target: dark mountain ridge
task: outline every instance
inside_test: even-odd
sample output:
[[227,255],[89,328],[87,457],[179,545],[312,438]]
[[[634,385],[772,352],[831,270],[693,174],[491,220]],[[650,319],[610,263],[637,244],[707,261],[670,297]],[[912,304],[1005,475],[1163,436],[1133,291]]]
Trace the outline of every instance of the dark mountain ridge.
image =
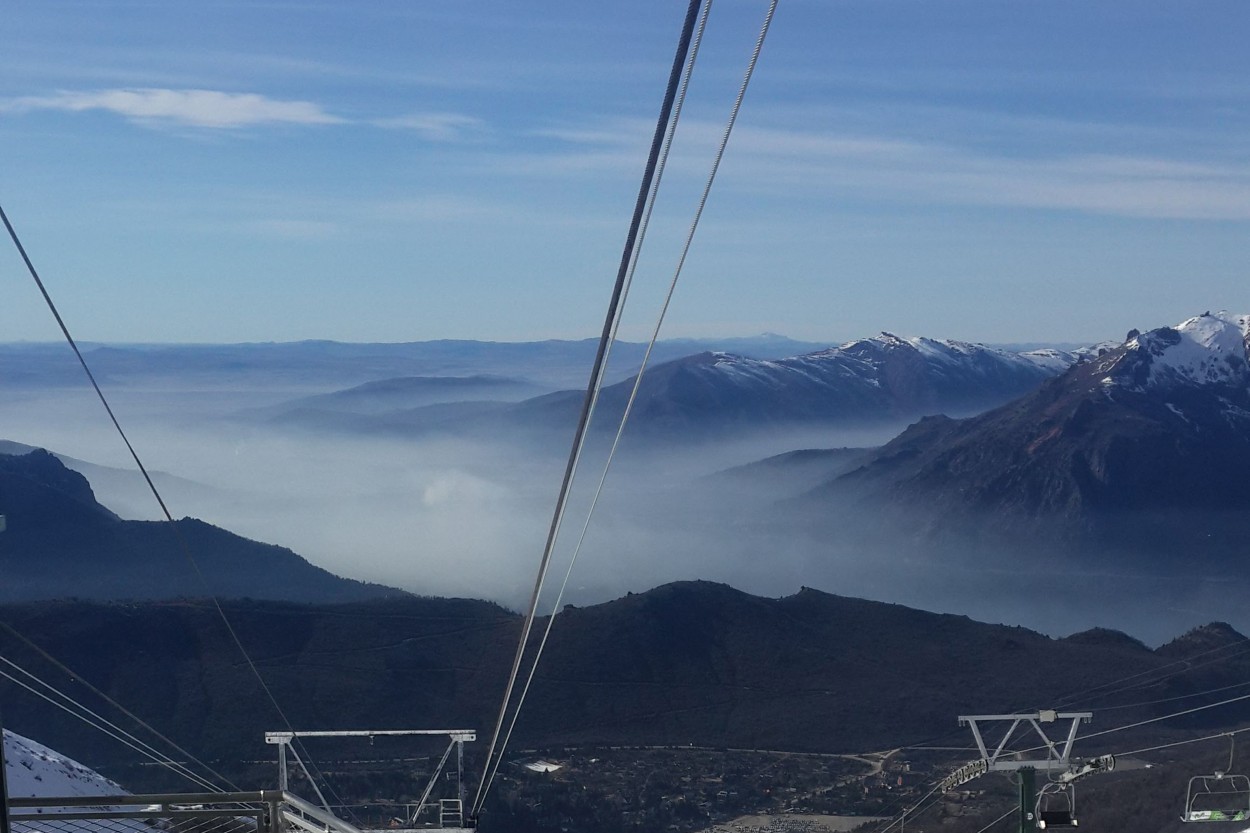
[[[38,450],[22,455],[0,455],[0,514],[6,517],[6,530],[0,534],[0,602],[55,598],[134,599],[213,595],[327,602],[355,600],[403,592],[342,578],[312,565],[288,549],[252,541],[190,517],[177,521],[177,536],[165,522],[124,521],[97,502],[88,481],[45,450]],[[187,558],[186,548],[195,557],[203,582]]]
[[[569,608],[558,620],[517,731],[516,744],[682,744],[850,753],[898,747],[953,730],[959,713],[991,713],[1065,705],[1094,708],[1099,730],[1203,702],[1198,692],[1245,679],[1250,667],[1245,651],[1211,654],[1211,646],[1183,638],[1155,652],[1126,637],[1052,639],[1032,631],[805,589],[791,596],[770,600],[707,582],[681,582],[588,608]],[[326,606],[250,601],[227,601],[226,613],[293,724],[305,729],[452,725],[485,728],[495,712],[521,619],[492,604],[466,600],[398,597]],[[191,602],[110,604],[48,602],[0,607],[0,619],[194,751],[233,766],[240,757],[267,757],[261,734],[279,724],[210,605]],[[126,759],[105,740],[66,724],[60,713],[2,683],[8,725],[92,764],[117,767]],[[0,631],[0,651],[25,666],[43,667],[27,645]],[[1250,715],[1236,705],[1201,715],[1202,726],[1223,725]],[[1186,656],[1204,673],[1193,676],[1176,661]],[[1143,703],[1103,716],[1097,708]],[[1127,678],[1135,681],[1130,690],[1106,684]]]

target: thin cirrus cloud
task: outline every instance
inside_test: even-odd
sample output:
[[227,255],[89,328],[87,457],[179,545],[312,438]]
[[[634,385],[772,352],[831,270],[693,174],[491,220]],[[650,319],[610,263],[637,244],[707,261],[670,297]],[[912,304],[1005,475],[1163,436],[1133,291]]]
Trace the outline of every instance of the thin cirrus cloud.
[[475,117],[454,113],[436,113],[412,114],[401,117],[377,120],[374,124],[380,127],[410,130],[429,141],[453,141],[464,138],[467,134],[480,131],[484,124],[482,120]]
[[337,124],[345,121],[327,112],[315,103],[296,100],[279,100],[253,93],[235,93],[198,89],[133,88],[87,92],[63,91],[51,96],[16,98],[4,105],[4,109],[15,112],[46,110],[70,112],[103,111],[115,113],[140,124],[159,124],[219,129],[229,129],[272,124],[316,125]]

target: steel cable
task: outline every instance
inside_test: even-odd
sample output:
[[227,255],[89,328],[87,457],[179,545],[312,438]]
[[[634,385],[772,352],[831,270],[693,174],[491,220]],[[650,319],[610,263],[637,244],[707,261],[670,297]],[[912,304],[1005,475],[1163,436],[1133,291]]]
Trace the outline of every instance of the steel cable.
[[485,761],[483,776],[472,804],[471,815],[477,816],[484,798],[484,790],[533,625],[541,592],[548,572],[556,538],[566,510],[569,491],[583,449],[595,392],[602,382],[605,357],[619,311],[619,306],[630,264],[633,259],[638,233],[656,169],[664,135],[668,125],[702,0],[690,0],[678,44],[629,229],[582,407],[541,559],[537,576],[498,716]]
[[0,205],[0,219],[65,339],[71,348],[116,431],[122,440],[158,505],[168,526],[202,585],[229,635],[276,712],[289,731],[295,730],[247,651],[193,554],[189,545],[145,466],[122,426],[77,343],[73,337],[2,205]]

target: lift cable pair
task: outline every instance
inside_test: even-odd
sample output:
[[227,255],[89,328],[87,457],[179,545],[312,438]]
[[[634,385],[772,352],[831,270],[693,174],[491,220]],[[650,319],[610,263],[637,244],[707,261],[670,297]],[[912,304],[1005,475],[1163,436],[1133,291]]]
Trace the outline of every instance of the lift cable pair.
[[224,792],[221,788],[165,755],[110,721],[75,701],[57,689],[19,668],[18,670],[49,690],[51,695],[34,687],[30,684],[0,668],[0,676],[110,737],[157,764],[211,792]]
[[[1180,717],[1250,699],[1250,693],[1212,703],[1175,712],[1170,714],[1144,720],[1086,735],[1082,740],[1088,740]],[[900,826],[907,816],[915,817],[929,808],[940,797],[939,793],[952,786],[950,774],[947,777],[933,786],[925,795],[905,809],[877,833],[885,833]],[[1115,755],[1104,757],[1112,761],[1110,765],[1114,766],[1113,759],[1117,756],[1121,757],[1228,736],[1250,731],[1250,727],[1229,732],[1223,732],[1202,738],[1192,739],[1126,752],[1120,752]],[[1023,755],[1046,750],[1048,756],[1055,752],[1055,744],[1048,739],[1043,745],[1019,750],[1006,750],[1007,737],[998,748],[999,753],[1009,752],[1014,755]],[[978,742],[978,751],[988,752],[989,748]],[[1247,805],[1250,812],[1250,789],[1247,789]],[[952,775],[971,765],[967,764],[955,770]],[[1060,713],[1053,712],[1058,718]],[[1058,753],[1062,757],[1062,748]]]
[[[637,398],[646,371],[708,199],[731,134],[777,7],[779,0],[771,0],[728,121],[723,133],[709,174],[650,339],[647,345],[579,534],[529,670],[502,744],[505,749],[515,727],[520,708],[532,684],[539,661],[547,643],[577,559],[581,552],[594,514]],[[710,0],[705,7],[674,115],[670,123],[658,175],[653,186],[639,244],[641,244],[655,201],[655,197],[674,134],[711,5]],[[486,781],[482,796],[488,792],[498,767],[498,760]],[[637,262],[637,251],[635,251],[629,277],[631,282]]]
[[[771,1],[718,149],[659,316],[631,392],[552,611],[510,719],[506,716],[536,613],[567,504],[568,494],[585,442],[587,429],[603,382],[604,365],[620,324],[620,309],[637,265],[638,252],[654,203],[664,162],[667,158],[707,18],[708,8],[704,9],[692,52],[689,45],[699,0],[691,0],[652,144],[652,151],[647,164],[603,332],[565,474],[513,666],[487,756],[486,765],[471,811],[474,816],[479,812],[496,775],[522,705],[529,690],[575,562],[581,548],[644,375],[713,184],[777,6],[777,0]],[[676,109],[672,108],[682,67],[686,66]],[[507,718],[507,731],[501,727]]]
[[[176,743],[85,679],[68,668],[41,647],[27,638],[6,622],[0,620],[0,628],[21,642],[67,676],[70,680],[79,684],[98,697],[187,759],[198,765],[234,791],[240,791],[239,787],[191,753]],[[85,711],[85,707],[65,694],[57,692],[63,697]],[[36,675],[24,670],[23,673],[38,680]],[[41,684],[52,690],[50,685],[40,679]],[[9,660],[5,659],[5,663],[14,664]]]
[[122,426],[77,343],[73,337],[2,205],[0,205],[0,219],[64,338],[70,347],[115,430],[121,439],[159,507],[165,522],[176,540],[179,548],[192,567],[231,639],[284,725],[291,729],[291,723],[245,647],[193,554],[192,550],[143,462]]

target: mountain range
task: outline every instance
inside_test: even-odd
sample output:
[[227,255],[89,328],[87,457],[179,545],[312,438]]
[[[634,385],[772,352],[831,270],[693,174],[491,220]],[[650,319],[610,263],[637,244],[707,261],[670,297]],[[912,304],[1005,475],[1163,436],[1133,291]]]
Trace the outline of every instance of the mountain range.
[[[970,414],[1010,400],[1066,369],[1079,354],[1052,349],[1017,352],[957,341],[899,337],[884,333],[837,347],[783,359],[758,359],[722,352],[703,352],[658,364],[644,375],[630,419],[630,436],[688,442],[785,429],[901,423],[929,413]],[[431,432],[488,436],[569,436],[585,394],[577,390],[556,391],[520,401],[477,395],[454,404],[450,396],[423,408],[411,400],[396,408],[361,407],[360,388],[320,398],[314,403],[302,400],[272,408],[269,421],[285,425],[413,435]],[[615,429],[635,384],[633,377],[604,387],[597,408],[596,424],[601,432]],[[391,380],[376,384],[413,386],[418,380]],[[445,380],[471,388],[474,379]]]
[[[804,581],[865,595],[1008,619],[1060,633],[1073,622],[1113,624],[1153,638],[1214,616],[1243,624],[1235,599],[1250,583],[1242,564],[1250,524],[1243,473],[1250,462],[1247,316],[1209,313],[1088,350],[1013,352],[964,343],[883,335],[792,358],[763,360],[707,352],[659,365],[644,381],[632,431],[663,440],[696,437],[706,444],[753,431],[787,443],[786,428],[808,423],[816,436],[848,421],[890,420],[938,409],[880,448],[792,447],[782,455],[735,465],[716,475],[673,469],[671,442],[654,467],[638,466],[640,498],[618,490],[617,504],[638,512],[652,537],[619,540],[663,568],[661,580],[709,575],[750,588],[766,572],[785,591]],[[0,556],[9,571],[2,598],[149,598],[204,593],[170,529],[121,519],[96,502],[90,486],[48,455],[0,456],[0,513],[9,515],[9,532],[0,536]],[[271,429],[293,412],[335,414],[348,432],[369,421],[397,431],[416,430],[413,415],[439,412],[447,431],[469,439],[543,432],[563,440],[581,394],[561,391],[512,402],[490,397],[525,395],[510,376],[393,379],[296,400],[266,413]],[[357,599],[391,590],[342,581],[280,547],[258,544],[199,521],[183,519],[182,536],[209,551],[202,558],[218,595],[317,601]],[[434,522],[446,510],[428,486],[412,500]],[[604,389],[600,415],[623,407],[628,382]],[[528,471],[487,447],[482,464],[514,466],[514,482],[529,486]],[[607,599],[626,588],[598,578],[583,600]],[[988,411],[957,419],[960,409],[1011,399]]]
[[1243,486],[1250,467],[1250,316],[1206,313],[1171,327],[1131,333],[1123,344],[1083,360],[1016,401],[962,421],[943,416],[925,417],[846,472],[814,490],[807,499],[821,503],[849,502],[885,512],[927,546],[953,543],[1042,554],[1064,549],[1074,558],[1184,574],[1186,569],[1240,569],[1250,528],[1250,493]]

